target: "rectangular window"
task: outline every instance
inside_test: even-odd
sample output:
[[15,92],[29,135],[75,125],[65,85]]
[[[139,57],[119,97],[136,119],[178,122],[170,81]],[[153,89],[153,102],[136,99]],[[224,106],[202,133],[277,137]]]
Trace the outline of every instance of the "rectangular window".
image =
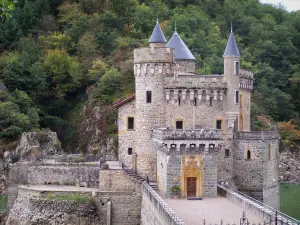
[[235,93],[235,103],[238,104],[239,104],[239,91],[236,90]]
[[151,103],[152,101],[152,95],[151,91],[147,91],[146,94],[146,103]]
[[183,121],[176,121],[176,129],[183,129]]
[[205,151],[205,144],[200,144],[199,146],[199,150],[202,152]]
[[128,148],[128,155],[132,155],[133,148],[132,150],[132,148]]
[[127,120],[128,124],[128,129],[130,130],[134,129],[134,118],[132,117],[128,117],[128,122]]
[[222,120],[217,120],[216,123],[216,129],[222,129]]
[[239,62],[235,62],[235,75],[239,75],[239,69],[240,67]]
[[212,106],[213,102],[213,97],[210,97],[210,106]]

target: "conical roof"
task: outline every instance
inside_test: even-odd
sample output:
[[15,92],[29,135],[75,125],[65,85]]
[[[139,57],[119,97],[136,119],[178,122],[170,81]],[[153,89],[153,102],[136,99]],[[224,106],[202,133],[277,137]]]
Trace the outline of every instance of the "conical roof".
[[195,60],[195,58],[191,52],[183,41],[180,37],[178,33],[175,31],[173,35],[169,41],[166,46],[175,50],[175,57],[176,61],[178,59],[191,60]]
[[158,19],[157,22],[155,26],[151,36],[149,40],[149,43],[166,43],[167,41],[165,37],[159,24]]
[[224,54],[224,56],[233,56],[240,57],[240,55],[238,47],[236,43],[236,42],[232,29],[227,43],[227,44]]

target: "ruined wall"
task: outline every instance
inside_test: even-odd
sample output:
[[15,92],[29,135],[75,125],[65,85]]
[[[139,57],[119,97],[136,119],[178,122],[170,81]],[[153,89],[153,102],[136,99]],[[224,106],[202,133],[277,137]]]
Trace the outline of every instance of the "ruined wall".
[[119,158],[127,167],[131,167],[132,161],[132,155],[128,155],[128,148],[132,148],[133,149],[132,154],[135,153],[135,134],[136,134],[135,130],[128,130],[127,127],[127,117],[131,117],[135,118],[135,100],[132,101],[127,103],[121,106],[118,110],[118,143],[119,149],[118,147]]
[[77,165],[59,165],[53,166],[47,165],[23,164],[19,163],[15,164],[12,164],[10,167],[8,179],[8,205],[10,208],[13,204],[17,196],[17,186],[21,184],[48,184],[71,185],[75,185],[84,184],[84,186],[93,187],[99,187],[99,166]]
[[[7,225],[43,224],[48,225],[56,223],[57,224],[91,225],[105,225],[109,222],[114,225],[135,224],[140,224],[141,216],[141,203],[142,199],[141,195],[131,192],[96,191],[93,188],[89,193],[86,189],[83,193],[79,190],[75,192],[57,191],[35,191],[29,188],[20,187],[18,198],[16,203],[10,212]],[[67,200],[47,200],[49,194],[61,195],[72,194],[85,196],[91,200],[91,201],[83,203],[82,202]]]

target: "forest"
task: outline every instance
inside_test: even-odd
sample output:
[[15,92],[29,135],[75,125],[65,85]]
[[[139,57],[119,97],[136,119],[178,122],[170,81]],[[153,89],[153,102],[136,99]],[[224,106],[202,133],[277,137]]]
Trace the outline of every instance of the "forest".
[[13,6],[0,17],[0,80],[6,87],[8,91],[0,91],[0,140],[4,143],[17,139],[22,132],[37,130],[47,127],[57,132],[63,145],[71,141],[76,131],[82,108],[86,104],[105,106],[134,92],[133,57],[133,48],[146,46],[157,17],[168,40],[172,36],[175,20],[177,24],[177,31],[196,57],[197,71],[202,74],[221,74],[223,70],[223,55],[232,22],[232,24],[242,57],[242,68],[255,72],[255,89],[252,95],[251,113],[253,130],[273,129],[276,125],[280,131],[285,144],[293,146],[300,140],[300,88],[300,12],[288,12],[281,6],[262,4],[257,0],[20,0],[13,2]]

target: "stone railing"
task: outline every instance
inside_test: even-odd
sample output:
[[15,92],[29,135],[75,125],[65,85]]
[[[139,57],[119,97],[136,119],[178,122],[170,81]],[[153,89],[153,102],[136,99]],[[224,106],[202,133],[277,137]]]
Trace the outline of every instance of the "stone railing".
[[152,132],[152,137],[153,139],[166,140],[219,140],[223,139],[223,134],[222,130],[214,129],[205,129],[185,130],[176,130],[164,128],[157,128],[159,129],[154,129]]
[[249,79],[253,79],[254,77],[253,73],[244,69],[240,69],[239,72],[239,76],[243,78]]
[[256,131],[242,132],[238,131],[234,132],[234,138],[239,139],[251,139],[253,140],[258,139],[262,140],[269,139],[278,139],[280,136],[278,131],[274,130],[275,131]]
[[155,210],[148,210],[147,214],[155,213],[152,215],[147,215],[150,217],[148,217],[142,213],[142,221],[145,220],[149,223],[146,224],[149,224],[155,221],[149,221],[149,218],[160,221],[161,223],[159,224],[180,225],[186,225],[180,218],[175,215],[175,213],[163,199],[145,182],[143,182],[142,189],[143,197],[143,201],[147,198],[149,203],[147,204],[151,204],[150,208],[155,208]]

